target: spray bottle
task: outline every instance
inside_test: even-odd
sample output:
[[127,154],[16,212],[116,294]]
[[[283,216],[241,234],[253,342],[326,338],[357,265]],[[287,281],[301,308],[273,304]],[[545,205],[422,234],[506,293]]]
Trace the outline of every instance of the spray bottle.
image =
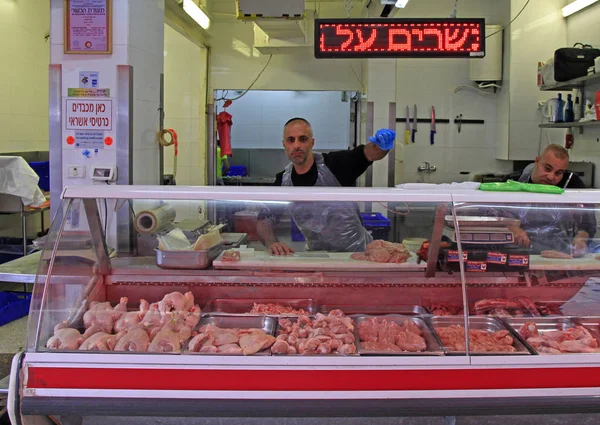
[[574,140],[574,136],[572,132],[572,128],[569,127],[567,130],[565,141],[565,148],[569,150],[573,148]]

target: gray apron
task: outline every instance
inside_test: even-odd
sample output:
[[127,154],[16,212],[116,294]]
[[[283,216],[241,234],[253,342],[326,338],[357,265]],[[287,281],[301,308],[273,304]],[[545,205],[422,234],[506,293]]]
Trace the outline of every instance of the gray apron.
[[[577,206],[570,204],[527,204],[521,206],[519,213],[519,219],[522,221],[521,228],[527,232],[531,242],[531,254],[538,254],[544,250],[556,250],[569,253],[572,241],[577,231],[578,226],[575,214]],[[529,183],[534,164],[530,164],[523,172],[518,182]]]
[[[338,202],[303,201],[291,203],[290,214],[306,240],[310,250],[321,250],[333,252],[365,252],[367,244],[371,242],[373,238],[364,227],[360,218],[358,204],[353,202]],[[313,153],[318,175],[315,186],[341,187],[340,183],[329,168],[325,165],[323,155],[319,153]],[[282,178],[282,186],[293,186],[292,179],[293,164],[289,163],[285,168]]]

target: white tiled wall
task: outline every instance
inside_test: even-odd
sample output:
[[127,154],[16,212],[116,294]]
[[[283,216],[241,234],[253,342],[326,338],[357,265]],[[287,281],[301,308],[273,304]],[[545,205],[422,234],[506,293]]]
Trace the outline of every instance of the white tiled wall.
[[[245,89],[249,87],[263,69],[269,58],[253,48],[254,40],[253,23],[235,20],[235,0],[220,0],[211,2],[211,12],[214,18],[210,28],[211,38],[211,90],[228,88]],[[252,88],[256,90],[324,90],[330,91],[345,90],[359,90],[361,86],[361,60],[351,60],[315,59],[312,46],[285,49],[273,55],[271,61]],[[322,2],[316,8],[314,2],[307,2],[307,8],[320,9],[329,16],[339,12],[338,17],[345,17],[344,2]],[[360,16],[361,9],[356,1],[351,12],[353,16]]]
[[48,1],[28,0],[1,0],[0,8],[0,126],[3,130],[0,139],[0,152],[31,151],[49,151],[48,135],[48,82],[49,42],[43,38],[49,29],[49,17],[50,9]]
[[[252,148],[263,149],[282,149],[282,133],[285,122],[294,117],[302,117],[311,123],[315,145],[315,149],[346,149],[349,145],[350,113],[350,101],[342,102],[342,92],[300,91],[264,91],[258,90],[249,92],[239,99],[234,101],[227,111],[233,116],[232,137],[232,148],[248,149]],[[242,94],[230,89],[225,98],[233,98]],[[221,98],[224,90],[217,90],[216,98]],[[222,111],[223,101],[218,101],[218,112]]]
[[128,63],[133,66],[134,83],[133,152],[133,184],[159,184],[159,159],[157,143],[157,131],[159,126],[158,113],[160,94],[160,74],[163,67],[163,56],[164,2],[156,0],[147,1],[137,0],[129,0],[128,36]]
[[[206,144],[205,111],[206,79],[206,49],[197,46],[167,25],[165,25],[164,71],[165,89],[165,128],[174,128],[178,135],[179,147],[177,175],[177,185],[201,185],[206,184]],[[165,174],[173,174],[173,147],[166,147],[165,152],[164,170]]]
[[[467,175],[461,173],[505,171],[512,171],[512,163],[495,159],[501,138],[507,139],[508,117],[500,112],[501,104],[508,112],[508,95],[505,88],[492,95],[481,94],[469,89],[462,89],[455,93],[456,88],[473,84],[469,79],[469,59],[398,59],[395,64],[396,74],[395,88],[396,116],[404,119],[406,105],[409,105],[411,120],[413,116],[413,105],[417,104],[418,118],[431,118],[431,107],[435,106],[436,118],[452,120],[450,124],[436,123],[435,145],[430,145],[430,123],[418,123],[415,144],[404,145],[405,121],[397,123],[396,183],[421,181],[434,183],[466,180]],[[458,2],[458,17],[484,17],[489,25],[506,23],[509,16],[509,2],[471,0]],[[455,3],[450,2],[440,11],[440,3],[422,2],[410,2],[401,17],[430,17],[449,16]],[[382,94],[374,99],[384,98],[385,89],[380,86],[390,79],[380,78],[384,73],[376,67],[369,66],[369,98],[372,99],[371,85],[374,81]],[[484,120],[484,124],[463,124],[460,133],[453,121],[460,113],[464,119],[475,119]],[[430,174],[418,173],[416,168],[425,161],[437,167],[436,172]],[[388,121],[376,119],[375,125],[376,129]],[[392,67],[384,61],[380,66]]]
[[[511,25],[510,30],[511,40],[510,53],[510,128],[508,152],[508,159],[533,160],[541,148],[550,143],[564,143],[565,130],[557,129],[539,129],[538,125],[543,121],[537,103],[556,96],[556,92],[541,92],[537,86],[537,63],[551,58],[557,48],[564,47],[566,40],[566,22],[562,17],[560,12],[565,0],[545,0],[541,2],[531,2]],[[511,0],[511,19],[516,17],[526,4],[526,0]]]
[[[571,47],[574,43],[579,42],[590,44],[597,48],[600,48],[600,31],[598,28],[598,23],[600,19],[600,3],[586,9],[567,18],[567,45]],[[595,187],[600,187],[600,126],[598,127],[586,128],[582,136],[575,132],[575,143],[572,155],[572,160],[583,161],[592,161],[595,165]],[[586,87],[586,97],[591,99],[600,88],[600,83]]]

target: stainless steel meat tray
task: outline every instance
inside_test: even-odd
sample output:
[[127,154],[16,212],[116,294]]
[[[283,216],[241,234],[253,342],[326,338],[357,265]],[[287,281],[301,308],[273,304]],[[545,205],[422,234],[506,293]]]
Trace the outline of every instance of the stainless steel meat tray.
[[[274,336],[277,319],[273,317],[253,315],[217,315],[207,314],[202,317],[196,330],[197,332],[202,326],[209,325],[213,325],[220,328],[227,329],[237,328],[238,329],[261,329],[269,335]],[[200,353],[188,351],[186,344],[185,350],[181,350],[184,354],[207,355],[215,355],[219,356],[228,355],[233,355],[240,356],[243,354],[211,353]],[[265,349],[253,355],[270,355],[270,349]]]
[[156,249],[156,263],[158,267],[166,269],[206,269],[210,267],[214,259],[218,257],[223,250],[223,245],[217,245],[207,250],[177,251],[164,251]]
[[[514,332],[520,336],[519,330],[524,324],[529,322],[535,324],[539,334],[542,334],[553,331],[563,331],[580,325],[585,327],[596,340],[600,343],[600,317],[536,317],[534,318],[504,318],[503,320]],[[524,343],[534,354],[545,355],[550,353],[539,352],[526,341],[525,338],[521,337]],[[563,353],[566,354],[579,354],[577,353]]]
[[326,314],[335,309],[339,309],[348,315],[372,315],[374,316],[391,314],[407,316],[417,316],[430,314],[429,310],[422,306],[416,305],[377,306],[359,305],[341,305],[322,305],[319,310],[321,313]]
[[[384,315],[380,316],[370,315],[351,315],[355,322],[355,337],[359,355],[378,355],[401,356],[412,356],[441,355],[445,354],[437,337],[433,332],[424,319],[412,316],[394,315]],[[379,321],[384,319],[396,323],[401,326],[407,321],[411,321],[417,325],[422,332],[422,336],[426,343],[426,351],[414,352],[402,351],[398,352],[380,351],[373,351],[365,350],[362,346],[362,342],[359,337],[358,327],[362,321],[376,317]]]
[[[354,354],[341,354],[337,353],[329,354],[279,354],[273,353],[273,355],[280,356],[288,356],[292,357],[305,356],[338,356],[347,357],[358,356],[358,342],[356,335],[353,332],[354,338],[354,343],[357,349],[357,352]],[[287,319],[294,323],[298,321],[298,316],[293,317],[281,317],[281,319]],[[276,338],[280,333],[279,332],[280,329],[279,320],[277,320],[276,332],[275,334]],[[315,320],[315,316],[309,316],[311,320]],[[356,328],[356,323],[354,322],[355,330]]]
[[[510,335],[514,338],[513,347],[518,351],[514,352],[470,352],[469,355],[528,355],[532,354],[528,346],[524,344],[520,336],[504,323],[492,317],[469,317],[469,325],[470,329],[483,330],[490,332],[494,332],[504,330],[508,330]],[[436,327],[446,327],[454,325],[459,325],[464,328],[464,320],[463,316],[434,316],[424,318],[427,320],[441,344],[442,348],[446,354],[457,355],[465,355],[466,351],[461,351],[453,350],[449,347],[445,346],[443,340],[436,331]]]
[[[265,313],[250,313],[255,303],[272,303],[296,309],[302,309],[313,316],[318,310],[318,306],[316,300],[312,299],[277,299],[255,298],[236,298],[226,299],[223,298],[210,301],[202,310],[203,313],[211,313],[214,315],[226,314],[245,315],[256,315],[261,316]],[[280,315],[268,314],[268,316],[279,317],[298,316],[298,314],[288,313]]]

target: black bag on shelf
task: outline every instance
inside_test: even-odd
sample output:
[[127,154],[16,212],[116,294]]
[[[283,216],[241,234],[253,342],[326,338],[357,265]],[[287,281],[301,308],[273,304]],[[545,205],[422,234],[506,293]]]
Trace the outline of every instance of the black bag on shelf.
[[586,76],[588,68],[594,65],[594,59],[600,55],[600,49],[596,49],[589,45],[585,45],[581,43],[577,43],[571,48],[561,48],[556,50],[554,56],[554,77],[557,82],[562,82],[581,77]]

